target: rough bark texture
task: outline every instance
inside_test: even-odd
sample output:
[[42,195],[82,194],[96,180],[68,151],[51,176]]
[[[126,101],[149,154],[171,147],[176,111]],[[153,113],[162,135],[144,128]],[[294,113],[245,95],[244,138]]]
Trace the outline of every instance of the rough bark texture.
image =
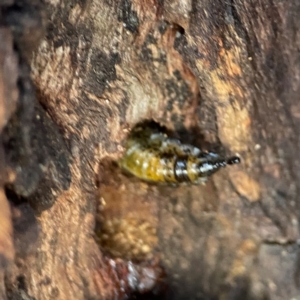
[[[0,3],[0,107],[2,139],[0,166],[1,177],[0,188],[0,259],[11,264],[0,264],[0,297],[12,299],[120,299],[150,292],[149,296],[165,299],[297,299],[300,295],[299,282],[299,217],[300,161],[298,153],[300,144],[300,107],[298,101],[300,89],[300,18],[300,5],[297,0],[283,2],[278,0],[184,1],[93,0],[85,1],[56,0],[32,1],[11,0]],[[115,163],[122,154],[127,134],[136,123],[150,118],[167,127],[176,137],[200,147],[228,154],[238,153],[243,164],[222,170],[202,186],[153,186],[122,174]],[[12,246],[11,223],[14,228],[14,247]],[[10,210],[6,198],[10,199]]]
[[[15,109],[18,95],[17,82],[17,59],[13,49],[13,39],[11,31],[3,26],[0,25],[0,104],[0,132],[1,132]],[[14,250],[12,233],[13,232],[10,207],[4,192],[4,182],[7,181],[7,177],[5,170],[5,158],[3,146],[1,143],[0,148],[0,202],[0,281],[0,299],[6,299],[6,290],[4,280],[5,274],[12,265],[14,257]]]

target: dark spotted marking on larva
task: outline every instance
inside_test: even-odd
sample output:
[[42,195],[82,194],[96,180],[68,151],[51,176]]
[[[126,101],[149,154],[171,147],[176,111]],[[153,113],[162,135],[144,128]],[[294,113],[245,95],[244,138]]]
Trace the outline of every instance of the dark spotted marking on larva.
[[157,123],[151,122],[145,122],[136,125],[128,136],[125,153],[119,162],[120,167],[126,171],[139,178],[146,181],[161,183],[190,183],[197,184],[206,181],[209,176],[213,174],[221,168],[226,166],[240,163],[240,158],[236,156],[226,158],[214,152],[205,152],[194,146],[186,144],[182,144],[179,140],[170,138]]

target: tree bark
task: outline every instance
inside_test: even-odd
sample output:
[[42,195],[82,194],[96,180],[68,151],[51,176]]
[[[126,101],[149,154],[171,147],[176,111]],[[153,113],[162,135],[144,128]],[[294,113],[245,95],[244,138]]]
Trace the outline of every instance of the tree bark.
[[[8,120],[15,109],[18,95],[17,82],[17,59],[13,49],[13,38],[10,30],[0,25],[0,91],[0,132],[2,131]],[[1,206],[0,215],[0,299],[6,299],[6,290],[4,281],[6,272],[13,264],[14,255],[13,232],[10,207],[4,192],[4,183],[10,175],[5,173],[5,158],[3,146],[1,142],[0,149],[0,208]]]
[[[104,0],[74,1],[66,0],[38,2],[15,0],[1,4],[0,82],[0,100],[3,116],[0,127],[5,155],[1,172],[11,209],[1,210],[0,220],[4,235],[0,235],[0,253],[11,266],[2,266],[0,293],[12,299],[121,299],[149,292],[160,299],[289,299],[299,297],[299,216],[300,160],[298,156],[300,123],[299,105],[300,71],[299,49],[300,7],[296,0],[286,2],[278,1],[170,1]],[[167,186],[151,185],[123,174],[114,163],[122,156],[127,135],[135,124],[145,120],[152,120],[166,127],[176,138],[204,149],[217,151],[225,155],[238,154],[241,158],[242,164],[224,169],[210,178],[206,185]],[[5,70],[5,58],[18,55],[18,71],[15,63],[10,63],[10,74]],[[11,235],[11,221],[14,229],[15,264]],[[3,192],[2,203],[8,206]]]

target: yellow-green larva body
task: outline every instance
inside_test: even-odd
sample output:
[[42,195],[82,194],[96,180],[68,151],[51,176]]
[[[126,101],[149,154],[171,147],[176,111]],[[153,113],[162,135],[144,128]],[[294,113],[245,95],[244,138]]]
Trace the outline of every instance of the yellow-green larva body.
[[191,145],[183,144],[179,141],[174,139],[170,139],[166,134],[161,132],[159,127],[146,124],[142,124],[135,127],[130,134],[127,141],[125,153],[119,162],[120,167],[126,171],[139,178],[146,181],[161,183],[177,183],[188,182],[196,184],[207,180],[207,177],[228,164],[232,164],[239,163],[239,158],[233,157],[227,160],[212,152],[203,152],[199,149]]

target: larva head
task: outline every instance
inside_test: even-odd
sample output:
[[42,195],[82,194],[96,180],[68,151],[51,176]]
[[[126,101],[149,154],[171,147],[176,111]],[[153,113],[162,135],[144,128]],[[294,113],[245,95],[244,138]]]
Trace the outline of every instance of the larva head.
[[199,178],[207,177],[213,174],[219,170],[221,168],[226,166],[227,165],[231,165],[240,163],[240,158],[236,156],[234,156],[227,159],[222,158],[218,157],[209,157],[204,160],[201,161],[198,165],[198,174]]

